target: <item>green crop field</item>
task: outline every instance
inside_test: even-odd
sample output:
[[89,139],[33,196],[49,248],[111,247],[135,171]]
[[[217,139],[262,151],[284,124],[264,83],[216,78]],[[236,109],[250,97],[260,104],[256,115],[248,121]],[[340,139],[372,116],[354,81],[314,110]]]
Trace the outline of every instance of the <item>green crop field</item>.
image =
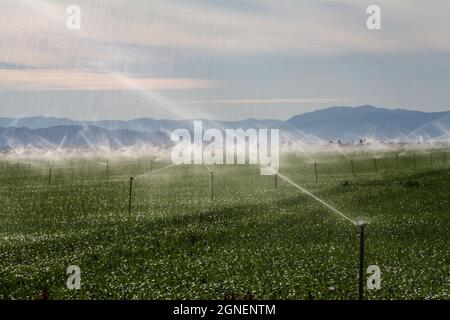
[[[213,197],[211,187],[211,173],[206,166],[171,166],[165,161],[150,161],[150,157],[133,160],[111,160],[87,158],[54,161],[50,167],[48,162],[3,160],[0,164],[0,299],[40,299],[45,291],[50,299],[358,299],[359,228],[283,179],[288,178],[354,220],[367,222],[365,266],[378,265],[381,271],[381,289],[365,291],[366,299],[449,299],[450,159],[444,151],[420,152],[384,153],[375,159],[368,153],[351,154],[349,158],[338,153],[323,153],[313,158],[289,153],[282,158],[279,177],[261,176],[258,167],[249,165],[214,166]],[[81,268],[81,290],[68,290],[66,268],[74,264]],[[131,215],[128,210],[130,176],[136,177],[133,182]],[[313,162],[317,167],[317,182]]]

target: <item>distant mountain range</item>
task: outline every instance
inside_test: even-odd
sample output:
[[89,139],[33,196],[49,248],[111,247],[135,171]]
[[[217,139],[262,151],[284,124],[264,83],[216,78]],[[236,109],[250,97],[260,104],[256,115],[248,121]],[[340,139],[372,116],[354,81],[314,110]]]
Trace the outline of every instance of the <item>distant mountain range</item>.
[[[413,141],[420,140],[450,140],[450,112],[437,112],[431,113],[398,109],[393,110],[368,106],[359,107],[334,107],[294,116],[286,121],[276,120],[262,120],[250,119],[238,121],[225,121],[203,120],[204,129],[213,128],[223,129],[274,128],[280,128],[282,139],[311,143],[332,140],[351,141],[363,138],[371,138],[379,140]],[[132,120],[76,121],[65,118],[41,117],[30,117],[26,118],[0,118],[0,147],[34,146],[38,147],[61,146],[79,146],[105,144],[113,146],[144,144],[170,144],[170,133],[174,130],[180,128],[193,129],[193,120],[159,120],[148,118],[143,118]]]
[[444,112],[437,112],[431,113],[398,109],[393,110],[382,108],[378,108],[371,106],[362,106],[357,108],[345,107],[334,107],[305,114],[292,117],[287,122],[293,126],[309,134],[315,135],[324,139],[341,139],[345,141],[359,139],[362,137],[371,137],[377,139],[397,139],[401,140],[434,139],[450,138],[450,111]]

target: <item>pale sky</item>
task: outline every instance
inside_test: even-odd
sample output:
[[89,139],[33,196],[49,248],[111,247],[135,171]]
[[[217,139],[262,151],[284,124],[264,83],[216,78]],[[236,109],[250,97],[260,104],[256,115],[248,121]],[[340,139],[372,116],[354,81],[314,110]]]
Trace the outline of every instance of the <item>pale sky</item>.
[[[369,104],[382,107],[432,111],[450,110],[450,0],[380,0],[376,1],[354,0],[139,0],[0,0],[0,117],[17,117],[43,115],[84,120],[127,119],[142,117],[165,118],[211,118],[229,120],[252,118],[286,119],[294,115],[330,106],[353,106]],[[382,30],[368,30],[366,8],[374,3],[381,8]],[[69,30],[66,25],[69,14],[65,11],[69,5],[77,5],[81,10],[81,30]]]

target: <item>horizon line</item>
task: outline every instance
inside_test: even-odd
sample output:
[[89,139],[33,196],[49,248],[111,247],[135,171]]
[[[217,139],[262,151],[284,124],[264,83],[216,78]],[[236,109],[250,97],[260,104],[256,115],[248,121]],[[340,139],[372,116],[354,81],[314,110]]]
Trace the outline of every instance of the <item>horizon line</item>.
[[125,122],[145,119],[149,119],[157,121],[206,121],[229,122],[235,122],[252,120],[263,121],[280,121],[285,122],[295,117],[336,108],[348,108],[352,109],[373,108],[378,110],[397,111],[415,112],[428,114],[435,113],[445,113],[450,112],[450,108],[445,111],[425,111],[395,107],[380,107],[369,104],[364,105],[350,106],[330,106],[317,109],[317,110],[300,113],[295,114],[286,119],[266,118],[254,118],[252,117],[235,120],[200,118],[181,118],[177,119],[173,118],[156,118],[148,116],[144,116],[136,118],[122,119],[100,119],[94,120],[82,119],[78,119],[61,116],[43,115],[17,116],[13,117],[0,115],[0,119],[12,119],[16,120],[37,118],[58,119],[62,119],[79,122],[88,122],[111,121],[121,121]]

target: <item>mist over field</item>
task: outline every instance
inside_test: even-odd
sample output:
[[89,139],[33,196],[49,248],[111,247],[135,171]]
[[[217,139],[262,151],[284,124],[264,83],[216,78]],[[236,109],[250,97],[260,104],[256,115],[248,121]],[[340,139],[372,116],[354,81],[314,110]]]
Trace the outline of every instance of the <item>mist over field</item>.
[[[433,148],[447,144],[450,140],[450,112],[429,113],[400,110],[391,110],[366,106],[356,108],[336,107],[296,116],[286,121],[249,119],[240,121],[226,121],[202,120],[203,130],[214,128],[221,130],[224,134],[227,129],[279,129],[281,142],[286,149],[309,153],[322,149],[340,149],[347,150],[352,147],[377,150],[399,147]],[[149,152],[163,152],[174,144],[170,137],[171,133],[178,128],[185,128],[192,132],[194,120],[167,120],[139,119],[127,121],[107,121],[81,122],[57,118],[34,117],[16,119],[0,118],[0,127],[0,146],[9,156],[31,154],[42,155],[80,152],[86,154],[126,155],[131,156]]]

